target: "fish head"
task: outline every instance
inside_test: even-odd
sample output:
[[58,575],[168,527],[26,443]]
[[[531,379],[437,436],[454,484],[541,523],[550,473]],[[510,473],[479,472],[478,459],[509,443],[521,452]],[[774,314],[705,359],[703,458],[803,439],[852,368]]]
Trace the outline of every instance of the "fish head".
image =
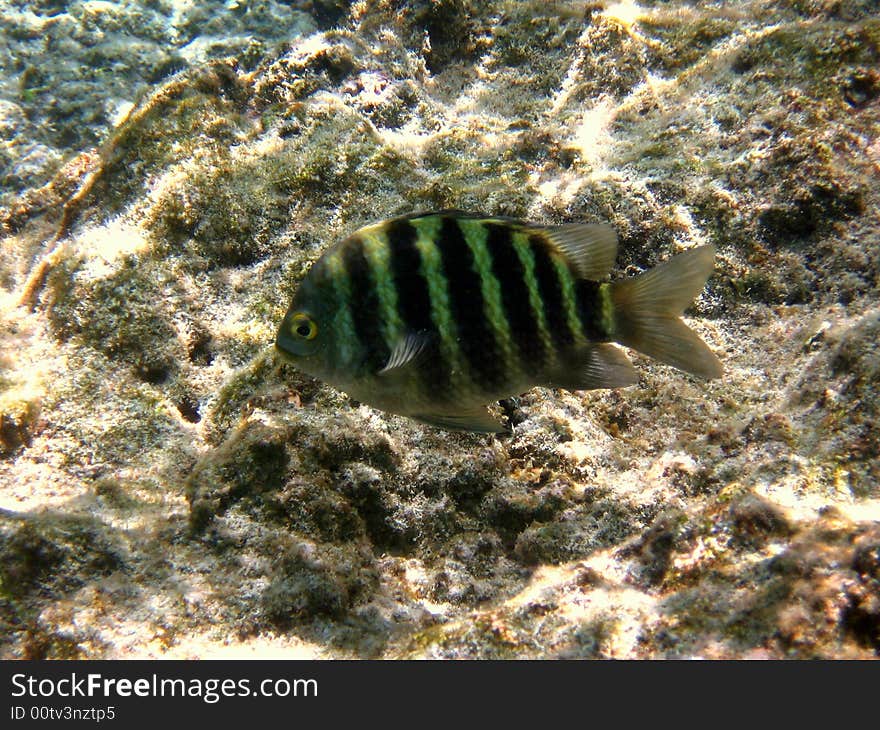
[[338,349],[334,332],[338,306],[325,266],[319,261],[312,268],[299,286],[278,329],[275,342],[276,348],[285,359],[291,362],[300,370],[316,377],[324,377],[335,369],[334,363]]

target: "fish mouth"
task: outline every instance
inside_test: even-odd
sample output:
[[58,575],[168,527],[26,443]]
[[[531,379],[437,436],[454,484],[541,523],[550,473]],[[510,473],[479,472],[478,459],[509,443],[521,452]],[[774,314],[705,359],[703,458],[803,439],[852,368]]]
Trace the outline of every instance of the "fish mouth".
[[292,338],[285,334],[282,328],[276,336],[275,345],[276,350],[287,360],[292,362],[298,360],[295,344]]

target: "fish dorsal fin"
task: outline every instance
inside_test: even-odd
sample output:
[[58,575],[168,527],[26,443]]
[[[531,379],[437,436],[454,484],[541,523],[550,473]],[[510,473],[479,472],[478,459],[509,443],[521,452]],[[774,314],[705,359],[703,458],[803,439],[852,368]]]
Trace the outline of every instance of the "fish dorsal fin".
[[482,406],[466,409],[456,413],[424,413],[412,414],[411,417],[430,425],[449,430],[466,431],[486,433],[503,433],[507,431],[503,424],[493,416]]
[[425,353],[433,339],[430,334],[423,332],[410,332],[403,336],[394,347],[385,366],[378,371],[378,375],[386,375],[398,371],[408,365],[417,362]]
[[615,229],[610,224],[581,224],[577,223],[541,228],[545,235],[565,256],[574,268],[580,278],[592,280],[601,280],[609,274],[616,260],[618,240]]
[[636,370],[624,352],[613,344],[593,344],[579,351],[548,376],[548,384],[554,387],[559,387],[569,390],[586,390],[624,387],[636,384],[639,378]]

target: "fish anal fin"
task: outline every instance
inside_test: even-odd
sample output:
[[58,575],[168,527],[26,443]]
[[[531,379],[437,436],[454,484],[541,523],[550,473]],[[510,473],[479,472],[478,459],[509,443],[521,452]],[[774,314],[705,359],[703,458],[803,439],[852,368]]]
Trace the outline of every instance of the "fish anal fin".
[[611,344],[598,343],[584,348],[568,358],[548,379],[550,385],[568,390],[589,390],[625,387],[636,384],[639,380],[638,373],[624,352],[619,348]]
[[500,421],[489,413],[483,405],[479,407],[465,410],[455,413],[424,413],[412,414],[411,417],[430,425],[449,430],[478,432],[485,433],[503,433],[508,430]]
[[541,228],[544,234],[565,256],[574,268],[579,278],[597,281],[606,277],[610,272],[616,259],[618,242],[617,233],[610,224],[581,224],[577,223]]

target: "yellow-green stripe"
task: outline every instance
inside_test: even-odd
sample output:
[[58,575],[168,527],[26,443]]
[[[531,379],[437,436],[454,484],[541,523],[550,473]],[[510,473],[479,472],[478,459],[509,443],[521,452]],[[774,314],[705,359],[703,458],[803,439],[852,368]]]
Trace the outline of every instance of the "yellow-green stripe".
[[358,232],[363,244],[364,255],[368,263],[379,302],[379,311],[380,326],[388,348],[392,351],[404,334],[404,326],[399,314],[397,291],[394,281],[390,258],[390,251],[386,235],[377,225]]
[[512,237],[512,244],[523,266],[525,283],[528,289],[529,301],[546,353],[555,355],[555,350],[544,312],[544,308],[535,271],[535,266],[533,254],[528,236],[521,232],[515,232]]
[[480,278],[485,315],[491,326],[497,343],[504,356],[504,363],[507,373],[512,373],[518,370],[515,345],[504,308],[500,283],[494,274],[492,258],[487,245],[488,231],[483,221],[463,219],[458,224],[473,255],[475,268]]
[[578,304],[573,275],[569,266],[561,255],[552,255],[552,261],[559,280],[567,325],[572,334],[575,345],[583,344],[585,338],[581,322],[578,313]]
[[420,273],[427,284],[431,307],[431,316],[440,338],[440,352],[447,364],[453,386],[462,381],[464,370],[461,359],[461,354],[457,342],[457,330],[451,311],[446,278],[443,273],[442,255],[435,242],[437,236],[442,226],[442,218],[431,216],[412,220],[412,224],[418,234],[415,244],[420,253],[421,259]]
[[611,293],[611,284],[604,283],[599,286],[597,299],[599,303],[600,312],[599,321],[604,334],[609,339],[613,339],[615,327],[614,321],[613,304]]
[[335,297],[339,303],[334,324],[334,330],[337,335],[334,339],[337,345],[341,362],[348,362],[352,360],[354,355],[354,348],[359,345],[351,309],[351,289],[346,268],[339,251],[326,255],[325,261],[333,285]]

